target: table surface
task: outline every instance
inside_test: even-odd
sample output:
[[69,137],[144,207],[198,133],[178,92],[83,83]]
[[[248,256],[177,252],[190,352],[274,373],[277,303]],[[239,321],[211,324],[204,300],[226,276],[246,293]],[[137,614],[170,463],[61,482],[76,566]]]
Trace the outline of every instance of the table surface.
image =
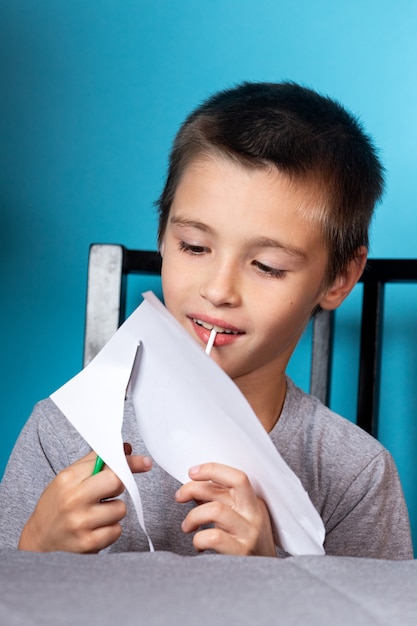
[[105,626],[143,624],[147,626],[204,626],[265,625],[274,624],[320,626],[335,625],[415,625],[417,621],[417,561],[386,561],[341,557],[291,557],[284,559],[253,557],[234,557],[204,554],[193,557],[183,557],[166,552],[81,555],[62,553],[42,554],[3,549],[0,553],[0,624],[7,626],[62,626],[71,625]]

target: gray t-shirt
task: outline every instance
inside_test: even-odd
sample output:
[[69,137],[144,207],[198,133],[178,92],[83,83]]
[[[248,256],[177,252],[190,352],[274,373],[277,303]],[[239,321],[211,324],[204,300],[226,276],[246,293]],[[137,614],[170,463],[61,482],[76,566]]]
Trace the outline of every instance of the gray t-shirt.
[[[325,548],[327,554],[333,555],[391,559],[409,559],[413,557],[408,514],[394,461],[389,453],[380,443],[350,422],[332,412],[313,397],[306,394],[287,379],[287,393],[281,417],[269,435],[283,458],[298,476],[323,520],[326,529]],[[88,452],[90,448],[52,401],[48,398],[35,406],[34,411],[20,434],[10,458],[0,488],[0,547],[17,547],[22,528],[31,514],[42,492],[56,474]],[[145,524],[156,550],[170,551],[183,555],[194,555],[192,537],[181,532],[181,523],[193,503],[178,504],[173,497],[180,484],[155,463],[150,472],[135,475],[143,503]],[[128,511],[123,523],[123,534],[106,552],[144,551],[149,549],[147,540],[139,524],[133,506],[128,501]],[[132,444],[134,454],[149,454],[139,433],[132,404],[128,398],[125,404],[123,438]]]

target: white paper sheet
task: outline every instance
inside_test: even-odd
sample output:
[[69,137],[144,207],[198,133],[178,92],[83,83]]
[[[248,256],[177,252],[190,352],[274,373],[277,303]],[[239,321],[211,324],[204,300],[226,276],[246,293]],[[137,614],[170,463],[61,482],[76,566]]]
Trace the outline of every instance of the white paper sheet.
[[189,467],[206,462],[219,462],[238,468],[247,474],[257,494],[265,500],[282,547],[292,555],[323,554],[324,529],[322,521],[298,478],[281,457],[243,395],[233,382],[186,332],[153,294],[147,291],[144,301],[126,321],[91,363],[82,372],[50,396],[91,446],[123,481],[134,502],[140,523],[145,532],[140,496],[123,454],[121,428],[126,385],[129,379],[140,432],[150,453],[156,462],[181,482],[187,482]]

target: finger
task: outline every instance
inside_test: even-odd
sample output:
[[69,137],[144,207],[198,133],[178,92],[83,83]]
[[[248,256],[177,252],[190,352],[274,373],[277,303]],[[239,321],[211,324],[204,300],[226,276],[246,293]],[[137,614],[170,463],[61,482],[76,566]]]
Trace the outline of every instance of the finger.
[[126,457],[128,464],[130,468],[133,473],[141,473],[149,471],[152,467],[152,461],[149,456],[143,455],[132,455]]
[[96,469],[97,460],[100,459],[95,451],[90,451],[90,452],[63,470],[61,473],[67,472],[72,474],[76,478],[81,481],[81,480],[89,478],[91,475],[99,473]]
[[208,463],[190,468],[189,474],[193,481],[205,481],[209,480],[216,484],[228,488],[235,507],[248,516],[252,515],[257,508],[257,497],[247,475],[242,471],[229,466],[217,463]]
[[182,523],[182,528],[183,532],[188,533],[195,531],[202,526],[213,524],[232,535],[242,535],[247,529],[248,524],[245,519],[240,516],[237,512],[221,502],[215,501],[205,503],[193,508],[186,516]]
[[96,504],[91,508],[89,514],[92,516],[88,527],[92,530],[102,527],[109,526],[121,521],[125,517],[127,510],[126,504],[122,499],[117,498]]
[[232,506],[233,502],[229,488],[211,481],[203,481],[199,482],[195,481],[191,481],[183,485],[178,489],[175,495],[176,501],[182,503],[194,500],[198,502],[206,502],[216,500],[228,505],[228,506]]
[[[182,530],[188,533],[197,531],[193,538],[193,544],[197,550],[206,550],[210,549],[222,554],[260,555],[265,556],[276,556],[273,537],[266,506],[264,505],[265,518],[262,524],[260,518],[254,526],[253,521],[246,519],[236,511],[218,502],[210,502],[196,507],[189,512],[182,524]],[[198,530],[200,528],[209,524],[213,524],[215,528]]]
[[[102,472],[92,475],[91,471],[86,474],[83,472],[83,476],[85,490],[84,492],[88,501],[92,503],[102,500],[116,497],[122,494],[125,489],[123,482],[118,477],[108,466],[105,466]],[[149,471],[152,466],[152,461],[148,456],[135,455],[125,457],[132,472],[139,473]]]
[[152,467],[152,460],[146,455],[132,455],[132,447],[130,443],[124,441],[124,452],[126,456],[128,464],[130,468],[133,473],[139,473],[149,471]]
[[95,451],[92,450],[76,461],[74,464],[75,465],[81,464],[87,462],[91,462],[91,461],[96,459],[97,455]]
[[59,486],[59,493],[66,493],[74,488],[74,486],[82,483],[86,480],[91,477],[97,455],[92,451],[72,464],[68,466],[58,473],[53,482],[55,485]]
[[200,531],[193,536],[193,544],[195,549],[200,552],[211,550],[216,552],[219,554],[236,556],[239,555],[247,555],[243,545],[237,541],[227,533],[221,529],[217,528],[208,528]]
[[88,554],[97,553],[115,542],[121,536],[122,530],[120,523],[116,523],[108,526],[102,526],[92,531],[86,532],[74,538],[67,547],[67,551],[71,551]]
[[[98,457],[97,453],[94,451],[90,451],[90,452],[76,462],[75,464],[81,465],[84,463],[90,463],[92,459],[93,460],[96,461]],[[132,447],[130,443],[128,442],[124,442],[123,445],[124,453],[127,457],[131,455],[132,453]],[[94,464],[93,467],[94,469]]]
[[115,543],[118,540],[122,533],[122,528],[119,522],[111,526],[101,527],[93,531],[92,536],[93,541],[95,546],[93,551],[96,553]]
[[86,503],[92,504],[99,501],[111,498],[115,498],[123,493],[125,489],[123,482],[119,478],[110,468],[105,467],[103,471],[94,475],[90,475],[82,482],[80,495],[85,498]]
[[192,480],[197,481],[209,480],[225,487],[234,488],[239,488],[243,486],[247,487],[250,483],[245,473],[240,470],[224,464],[216,463],[204,463],[206,464],[197,465],[190,468],[189,475]]
[[71,468],[75,468],[80,476],[84,474],[87,476],[91,474],[94,468],[97,457],[96,451],[91,451],[82,457],[66,468],[67,469]]

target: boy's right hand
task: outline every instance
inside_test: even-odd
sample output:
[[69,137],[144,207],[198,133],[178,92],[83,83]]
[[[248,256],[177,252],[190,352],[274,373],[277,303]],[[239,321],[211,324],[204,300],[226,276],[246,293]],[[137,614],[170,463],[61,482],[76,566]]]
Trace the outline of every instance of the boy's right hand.
[[[64,551],[82,553],[96,553],[115,542],[122,533],[120,522],[126,514],[126,504],[117,498],[124,490],[124,486],[114,472],[107,467],[97,474],[92,475],[96,457],[96,452],[91,452],[59,473],[43,492],[31,516],[23,528],[18,548],[24,550],[41,552],[56,551]],[[125,450],[130,468],[134,473],[145,472],[151,468],[152,463],[149,457],[130,455],[130,445],[125,443]]]

